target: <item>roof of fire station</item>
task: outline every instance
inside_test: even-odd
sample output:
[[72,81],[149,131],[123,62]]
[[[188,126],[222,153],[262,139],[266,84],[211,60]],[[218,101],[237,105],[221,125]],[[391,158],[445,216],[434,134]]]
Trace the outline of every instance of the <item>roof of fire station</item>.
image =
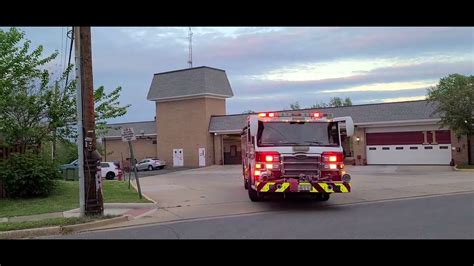
[[156,135],[156,121],[143,121],[139,122],[132,122],[124,123],[106,124],[109,128],[108,132],[105,135],[106,138],[121,138],[121,129],[124,128],[133,128],[136,136],[152,136]]
[[153,74],[154,75],[147,97],[148,100],[153,101],[163,101],[189,98],[207,96],[222,98],[232,97],[233,93],[227,76],[224,70],[204,66],[191,68]]
[[[316,109],[301,109],[308,111],[319,111],[323,113],[331,114],[335,117],[346,116],[351,116],[355,125],[379,124],[388,123],[396,123],[430,121],[435,121],[439,120],[439,115],[433,115],[435,105],[424,100],[412,101],[388,103],[382,103],[358,105],[339,107],[332,107]],[[233,133],[241,131],[245,125],[248,114],[240,114],[238,115],[228,115],[212,116],[209,127],[209,133]]]

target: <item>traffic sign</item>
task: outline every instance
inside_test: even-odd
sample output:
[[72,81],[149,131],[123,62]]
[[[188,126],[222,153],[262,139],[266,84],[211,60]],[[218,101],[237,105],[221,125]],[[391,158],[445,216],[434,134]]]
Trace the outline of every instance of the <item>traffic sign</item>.
[[134,129],[132,128],[122,128],[121,137],[122,135],[122,140],[123,142],[127,142],[136,140],[136,135],[135,137]]

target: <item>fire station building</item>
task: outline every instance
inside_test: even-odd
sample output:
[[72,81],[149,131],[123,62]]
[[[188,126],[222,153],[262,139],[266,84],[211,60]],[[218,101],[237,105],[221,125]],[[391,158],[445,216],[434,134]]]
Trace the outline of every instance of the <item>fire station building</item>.
[[[240,134],[246,123],[247,114],[226,115],[226,99],[233,96],[232,88],[224,70],[204,66],[154,74],[146,100],[155,102],[156,110],[156,119],[152,121],[114,124],[110,124],[111,129],[103,139],[104,161],[119,161],[130,157],[127,143],[122,142],[120,135],[121,127],[133,127],[138,139],[133,143],[135,155],[138,160],[146,158],[157,157],[166,161],[168,166],[181,167],[199,167],[217,164],[241,164],[241,147]],[[316,111],[331,114],[335,117],[342,116],[352,116],[355,127],[354,137],[341,136],[347,163],[359,165],[383,164],[448,165],[453,161],[457,164],[474,162],[474,137],[468,142],[465,136],[458,139],[449,128],[439,128],[439,117],[433,114],[434,106],[426,100],[417,101],[369,104],[304,110],[310,112]],[[256,110],[260,111],[280,111],[278,110]],[[470,153],[467,145],[471,146]]]

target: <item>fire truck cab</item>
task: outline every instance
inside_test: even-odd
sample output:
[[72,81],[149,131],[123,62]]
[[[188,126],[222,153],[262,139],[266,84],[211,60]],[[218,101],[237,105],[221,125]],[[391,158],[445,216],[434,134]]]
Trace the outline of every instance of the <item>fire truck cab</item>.
[[247,190],[251,201],[260,201],[264,195],[271,193],[307,193],[313,195],[317,200],[325,201],[329,199],[331,193],[346,193],[351,191],[350,175],[345,172],[343,163],[344,157],[341,141],[341,125],[345,126],[347,136],[352,136],[354,131],[353,121],[351,117],[342,117],[334,118],[330,115],[317,112],[303,112],[293,111],[289,112],[271,112],[248,115],[247,124],[244,128],[241,135],[242,151],[242,163],[244,186]]

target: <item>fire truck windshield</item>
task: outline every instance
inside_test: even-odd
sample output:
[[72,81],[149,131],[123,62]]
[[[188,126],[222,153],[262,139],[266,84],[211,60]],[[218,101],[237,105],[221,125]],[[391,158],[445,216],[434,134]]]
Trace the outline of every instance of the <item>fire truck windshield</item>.
[[338,123],[334,122],[265,122],[259,121],[259,124],[257,138],[257,142],[258,146],[339,146],[339,136]]

